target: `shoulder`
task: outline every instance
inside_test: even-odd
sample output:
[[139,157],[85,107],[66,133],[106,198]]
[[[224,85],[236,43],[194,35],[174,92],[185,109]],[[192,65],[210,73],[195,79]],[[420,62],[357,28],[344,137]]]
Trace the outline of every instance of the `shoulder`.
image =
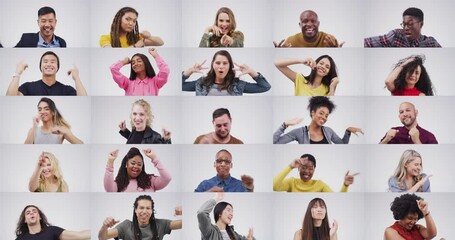
[[114,227],[116,228],[126,228],[132,225],[132,221],[128,219],[127,219],[123,221],[119,224]]
[[301,239],[302,237],[303,230],[301,229],[297,230],[294,234],[294,239]]
[[29,38],[38,37],[38,33],[23,33],[21,38]]
[[66,46],[66,42],[63,38],[56,35],[55,34],[55,38],[62,44],[60,45]]

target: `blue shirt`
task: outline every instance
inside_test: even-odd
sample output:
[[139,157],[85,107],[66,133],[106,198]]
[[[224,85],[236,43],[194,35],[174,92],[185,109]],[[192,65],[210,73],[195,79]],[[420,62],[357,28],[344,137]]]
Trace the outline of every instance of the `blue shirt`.
[[[403,188],[400,188],[396,178],[395,177],[391,177],[393,178],[390,178],[388,183],[389,185],[389,191],[394,192],[407,192],[408,190],[404,180],[403,180],[402,184]],[[422,192],[431,192],[430,183],[430,181],[428,180],[423,184],[422,188]],[[427,175],[424,173],[422,173],[422,178],[426,177]]]
[[246,192],[246,190],[243,186],[241,181],[230,176],[228,176],[225,180],[221,179],[218,175],[214,177],[213,178],[202,181],[195,190],[195,192],[205,192],[212,188],[212,187],[217,186],[221,188],[226,192]]
[[42,37],[41,34],[38,34],[39,38],[37,45],[38,48],[60,48],[60,42],[55,38],[55,34],[53,37],[51,42],[50,43],[46,43]]

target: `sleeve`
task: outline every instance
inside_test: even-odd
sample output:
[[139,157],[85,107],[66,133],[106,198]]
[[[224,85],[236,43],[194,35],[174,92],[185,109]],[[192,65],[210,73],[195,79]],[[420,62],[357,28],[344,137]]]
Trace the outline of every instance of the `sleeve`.
[[172,221],[168,219],[156,219],[156,223],[159,236],[163,236],[167,234],[170,234],[172,230],[170,229],[170,225]]
[[114,80],[121,89],[127,90],[130,82],[130,79],[124,75],[120,72],[120,69],[124,66],[122,61],[117,61],[117,62],[111,65],[110,68],[112,76]]
[[297,141],[297,134],[301,131],[300,127],[299,129],[295,129],[286,134],[284,134],[284,132],[285,128],[282,126],[280,126],[278,130],[274,133],[273,138],[273,144],[285,144],[293,141]]
[[22,93],[25,96],[29,95],[29,93],[27,89],[29,88],[27,87],[29,83],[27,82],[22,84],[21,84],[18,89],[18,91]]
[[169,67],[162,57],[161,56],[157,56],[155,59],[156,62],[159,70],[158,74],[154,77],[156,84],[156,85],[159,89],[161,88],[167,83],[170,71]]
[[438,144],[438,142],[435,136],[433,136],[435,135],[429,132],[429,138],[427,142],[427,144]]
[[155,158],[152,162],[157,169],[160,175],[158,176],[151,175],[150,178],[151,184],[155,190],[160,190],[167,186],[171,180],[172,178],[169,172],[165,167],[159,160],[160,159]]
[[214,199],[210,199],[203,204],[199,210],[198,209],[197,215],[199,226],[202,236],[206,237],[210,236],[212,231],[213,231],[213,228],[211,224],[210,214],[216,204],[216,202]]
[[332,132],[331,139],[332,142],[336,144],[348,144],[350,139],[351,133],[349,131],[345,130],[345,132],[342,140],[331,128],[325,127],[327,128]]
[[348,190],[349,186],[347,186],[343,183],[345,182],[343,182],[340,192],[348,192]]
[[118,230],[118,234],[117,238],[120,239],[124,239],[125,237],[125,233],[127,232],[128,228],[131,224],[130,224],[129,220],[124,220],[124,221],[114,227]]
[[231,47],[244,47],[244,34],[242,32],[238,31],[236,31],[235,34],[236,34],[233,38],[233,45],[232,43]]
[[124,131],[120,130],[119,131],[120,135],[127,139],[129,138],[127,137],[129,137],[131,133],[129,129],[125,129]]
[[292,171],[292,168],[288,165],[279,173],[273,178],[273,190],[276,191],[290,191],[291,185],[290,181],[292,181],[292,179],[286,179],[285,181],[285,177]]
[[388,33],[384,35],[375,36],[366,38],[364,40],[364,46],[365,48],[374,47],[392,47],[393,40],[395,37],[395,30],[393,30]]
[[57,226],[49,226],[50,230],[52,234],[53,239],[60,239],[60,235],[66,230],[62,228]]
[[259,93],[268,92],[266,91],[270,90],[271,86],[269,83],[262,74],[258,72],[258,75],[254,78],[253,78],[256,82],[257,83],[253,83],[245,82],[244,92],[247,93]]
[[114,179],[113,172],[114,169],[115,168],[106,166],[104,178],[104,187],[107,193],[108,192],[118,192],[117,185]]
[[111,42],[110,35],[101,35],[100,40],[100,47],[103,47],[104,45],[111,44]]
[[187,81],[185,80],[189,78],[189,76],[184,76],[183,71],[182,73],[182,91],[195,91],[196,89],[196,83],[201,80],[202,80],[202,77],[194,81],[185,82]]
[[404,190],[398,187],[398,182],[397,182],[395,177],[390,177],[388,181],[389,191],[394,192],[403,192]]
[[210,35],[206,33],[204,33],[201,39],[199,46],[201,48],[206,47],[204,48],[210,47],[209,45]]
[[194,191],[195,192],[203,192],[207,191],[207,183],[206,185],[207,181],[205,180],[201,182]]
[[[430,184],[430,180],[429,179],[425,182],[424,183],[422,187],[422,191],[425,192],[431,192]],[[422,173],[422,177],[426,177],[427,175],[428,174]]]
[[326,183],[321,180],[318,180],[318,183],[322,186],[321,188],[321,192],[333,192],[333,191]]
[[16,44],[15,48],[19,47],[23,47],[24,43],[23,44],[24,38],[24,34],[22,34],[21,38],[17,44]]

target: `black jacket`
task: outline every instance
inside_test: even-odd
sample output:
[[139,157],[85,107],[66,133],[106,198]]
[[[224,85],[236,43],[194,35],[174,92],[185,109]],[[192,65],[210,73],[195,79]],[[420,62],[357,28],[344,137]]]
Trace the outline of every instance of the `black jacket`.
[[[15,47],[23,47],[36,48],[39,40],[39,32],[37,33],[24,33],[21,38],[20,40]],[[58,40],[62,48],[66,48],[66,44],[65,40],[61,38],[56,35],[54,35],[56,40]]]
[[[171,140],[166,140],[157,132],[153,130],[149,127],[147,126],[145,130],[143,139],[141,143],[140,144],[171,144]],[[127,139],[127,143],[135,132],[134,128],[132,133],[129,129],[124,130],[126,131],[119,131],[120,134]],[[139,143],[130,143],[133,144],[137,144]]]

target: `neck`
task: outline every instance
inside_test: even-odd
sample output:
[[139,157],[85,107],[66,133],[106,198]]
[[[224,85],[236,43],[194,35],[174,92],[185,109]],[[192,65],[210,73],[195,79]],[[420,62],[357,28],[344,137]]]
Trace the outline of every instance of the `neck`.
[[313,87],[317,87],[321,85],[322,81],[322,76],[316,75],[316,76],[312,84]]
[[229,174],[224,176],[218,175],[217,176],[223,180],[226,180],[230,175]]
[[416,121],[414,121],[414,123],[408,126],[404,126],[409,130],[417,126],[418,125]]
[[56,75],[52,75],[48,76],[43,75],[42,77],[42,81],[47,85],[49,86],[53,85],[56,81]]
[[226,228],[226,224],[224,223],[220,220],[216,223],[216,224],[220,230],[225,230]]
[[313,220],[313,223],[314,227],[320,227],[322,224],[322,220],[318,220],[320,219],[316,220]]
[[134,129],[137,131],[141,131],[140,132],[145,130],[146,128],[146,126],[144,127]]
[[407,83],[406,88],[414,88],[415,86],[415,84],[408,84]]
[[50,43],[52,40],[54,35],[52,35],[48,37],[43,36],[40,31],[40,35],[46,43]]
[[49,130],[54,127],[53,121],[45,121],[47,122],[43,122],[42,125],[42,129],[45,130]]
[[137,74],[137,78],[141,79],[139,80],[144,80],[146,78],[146,74],[145,71],[136,73]]
[[229,142],[231,137],[230,134],[226,137],[224,138],[217,137],[219,136],[214,132],[211,133],[211,134],[214,140],[215,138],[215,141],[221,143],[225,143]]
[[41,232],[41,226],[39,222],[33,225],[28,225],[28,229],[30,234],[35,234]]
[[319,34],[319,32],[317,32],[317,33],[314,37],[310,38],[304,36],[306,35],[303,35],[304,40],[307,42],[315,42],[316,41]]
[[309,126],[309,130],[312,131],[321,131],[322,129],[322,127],[318,125],[314,122],[312,121]]
[[214,83],[218,84],[222,84],[224,81],[224,79],[216,77]]

